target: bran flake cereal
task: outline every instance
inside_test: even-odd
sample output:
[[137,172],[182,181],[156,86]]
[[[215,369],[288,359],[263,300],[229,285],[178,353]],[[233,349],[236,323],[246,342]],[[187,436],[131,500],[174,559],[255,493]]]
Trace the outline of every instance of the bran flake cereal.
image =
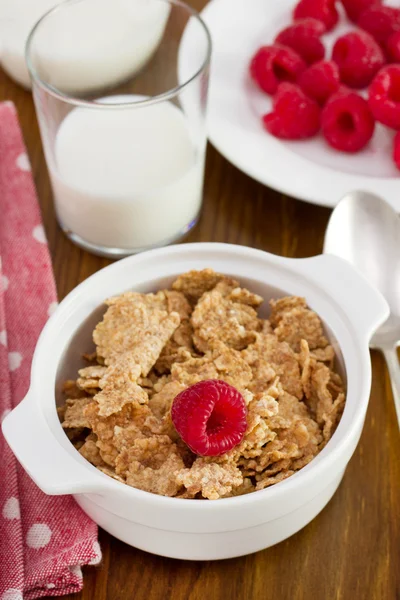
[[[334,433],[345,405],[346,391],[342,379],[335,370],[335,351],[326,338],[319,317],[308,307],[304,298],[288,297],[271,300],[269,319],[261,318],[258,311],[263,299],[227,276],[206,269],[182,274],[172,284],[171,288],[148,294],[128,292],[106,301],[107,310],[93,332],[96,352],[85,356],[88,366],[79,370],[76,379],[64,382],[65,405],[58,410],[60,420],[67,435],[83,457],[103,473],[119,482],[149,492],[177,498],[214,500],[256,492],[284,480],[306,465],[318,454]],[[243,396],[247,409],[247,428],[242,441],[224,455],[202,457],[193,453],[175,430],[171,417],[171,406],[176,396],[193,384],[210,379],[223,381],[235,387]]]

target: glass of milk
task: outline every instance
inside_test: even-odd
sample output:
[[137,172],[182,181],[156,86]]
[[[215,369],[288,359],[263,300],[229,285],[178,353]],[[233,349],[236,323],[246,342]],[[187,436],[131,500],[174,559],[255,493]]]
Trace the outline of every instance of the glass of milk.
[[176,0],[67,0],[49,11],[38,21],[27,39],[26,56],[46,160],[52,185],[58,221],[65,234],[78,245],[99,255],[117,258],[179,240],[195,225],[201,209],[206,145],[206,129],[205,124],[211,43],[208,30],[198,14],[183,2]]

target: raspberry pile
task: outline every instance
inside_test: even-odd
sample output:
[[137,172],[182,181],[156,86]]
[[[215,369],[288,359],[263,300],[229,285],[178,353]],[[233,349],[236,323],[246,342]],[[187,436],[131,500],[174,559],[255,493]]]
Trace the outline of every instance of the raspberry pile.
[[[293,22],[278,33],[272,43],[261,47],[252,58],[250,65],[250,74],[253,80],[262,91],[274,97],[272,111],[262,117],[263,126],[274,137],[289,140],[302,140],[314,137],[321,131],[327,143],[336,150],[348,153],[356,153],[365,148],[373,136],[376,121],[398,132],[394,138],[393,160],[400,171],[400,8],[385,6],[382,0],[300,0],[293,9]],[[323,37],[325,33],[333,30],[339,22],[340,15],[336,7],[340,1],[348,19],[357,26],[353,31],[339,37],[334,43],[331,56],[327,58]],[[368,90],[361,96],[358,90]]]

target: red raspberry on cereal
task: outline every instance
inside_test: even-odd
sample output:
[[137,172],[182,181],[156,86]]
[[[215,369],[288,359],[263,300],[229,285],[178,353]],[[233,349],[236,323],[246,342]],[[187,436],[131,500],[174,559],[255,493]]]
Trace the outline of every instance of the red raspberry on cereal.
[[264,46],[259,49],[252,59],[250,65],[250,74],[253,79],[264,92],[273,95],[276,91],[280,83],[284,81],[295,82],[302,71],[306,69],[307,65],[303,60],[295,51],[290,48],[275,44],[270,46]]
[[369,85],[375,75],[385,63],[385,58],[383,52],[378,44],[371,35],[363,31],[353,31],[338,38],[333,48],[332,59],[338,65],[341,79],[342,82],[350,87],[360,89]]
[[400,132],[397,132],[394,138],[393,155],[393,159],[399,171],[400,169]]
[[396,63],[400,63],[400,31],[391,34],[387,40],[386,49],[387,56],[390,61]]
[[382,0],[340,0],[343,6],[349,19],[356,23],[363,12],[369,8],[375,6],[379,6],[382,4]]
[[194,453],[203,456],[216,456],[226,453],[241,442],[247,428],[247,410],[244,398],[237,389],[223,381],[217,380],[205,380],[190,386],[175,397],[171,410],[171,416],[174,426],[183,440]]
[[320,20],[325,26],[327,31],[332,30],[337,24],[339,17],[335,4],[335,0],[300,0],[293,11],[293,17],[295,20],[300,19],[309,18],[308,17]]
[[319,37],[325,32],[325,26],[321,21],[310,18],[297,21],[280,32],[275,39],[275,43],[290,47],[300,55],[306,63],[311,64],[324,58],[325,54],[325,48]]
[[368,100],[370,108],[376,120],[394,129],[400,129],[400,65],[388,65],[379,72],[371,84],[369,90],[369,96]]
[[349,153],[356,153],[365,147],[373,136],[375,124],[375,121],[366,101],[360,96],[354,92],[341,90],[328,100],[322,112],[321,119],[322,132],[329,145],[338,150]]
[[263,123],[268,132],[278,138],[292,140],[306,139],[315,136],[319,130],[320,124],[320,109],[317,103],[313,100],[307,97],[301,89],[296,85],[289,83],[282,83],[279,87],[277,93],[274,97],[273,112],[263,116]]
[[377,42],[383,46],[387,41],[391,34],[400,30],[400,9],[384,6],[372,6],[361,14],[358,21],[358,25],[373,36]]
[[340,86],[340,79],[338,66],[332,61],[327,61],[323,60],[314,64],[301,74],[298,81],[299,85],[305,94],[316,101],[322,106],[330,96],[336,92],[337,92]]

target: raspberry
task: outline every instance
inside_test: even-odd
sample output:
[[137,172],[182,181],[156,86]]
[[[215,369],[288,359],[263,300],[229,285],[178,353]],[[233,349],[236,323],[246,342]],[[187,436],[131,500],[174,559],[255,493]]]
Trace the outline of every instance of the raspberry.
[[400,10],[395,8],[383,6],[372,6],[361,14],[358,22],[359,28],[360,27],[372,35],[379,44],[384,45],[392,33],[400,30]]
[[332,59],[338,66],[342,82],[352,88],[362,88],[367,86],[381,67],[385,64],[385,57],[380,47],[371,35],[363,31],[354,31],[339,38],[334,45],[332,55]]
[[321,105],[325,103],[327,99],[339,89],[340,83],[339,71],[336,63],[329,61],[321,61],[316,63],[300,74],[298,84],[306,95],[315,100]]
[[220,380],[205,380],[191,386],[176,396],[172,404],[171,413],[172,420],[177,431],[183,440],[195,454],[206,456],[217,456],[225,453],[233,448],[241,442],[244,436],[247,426],[246,416],[247,412],[245,401],[243,397],[236,388]]
[[354,92],[341,90],[328,100],[322,112],[321,118],[322,130],[324,136],[328,143],[334,148],[343,152],[354,153],[359,151],[366,146],[372,137],[375,125],[374,119],[366,101],[360,96]]
[[349,19],[356,23],[359,18],[364,11],[369,8],[373,6],[378,6],[382,4],[382,0],[341,0],[343,6]]
[[399,170],[400,170],[400,132],[397,132],[394,139],[393,154],[393,158],[396,165]]
[[400,129],[400,65],[390,65],[383,68],[376,76],[369,89],[369,96],[368,100],[370,108],[376,120],[394,129]]
[[292,140],[304,139],[312,137],[318,132],[320,125],[320,110],[318,104],[313,100],[307,97],[298,86],[290,83],[282,83],[279,87],[276,95],[274,99],[273,112],[264,115],[263,120],[264,125],[268,132],[278,138]]
[[335,0],[300,0],[296,6],[293,13],[293,18],[296,20],[310,17],[321,21],[326,26],[326,31],[330,31],[334,28],[338,21],[339,16],[335,6]]
[[306,64],[300,56],[293,50],[289,48],[275,44],[270,46],[264,46],[259,49],[253,58],[250,64],[250,73],[253,79],[264,92],[273,95],[282,81],[288,81],[295,82],[302,71],[306,69]]
[[388,59],[392,62],[396,63],[400,63],[400,31],[391,34],[387,40],[386,49]]
[[300,55],[306,63],[311,64],[324,58],[325,54],[325,48],[320,39],[325,30],[324,24],[319,20],[308,18],[296,22],[283,30],[275,39],[275,43],[290,47]]

